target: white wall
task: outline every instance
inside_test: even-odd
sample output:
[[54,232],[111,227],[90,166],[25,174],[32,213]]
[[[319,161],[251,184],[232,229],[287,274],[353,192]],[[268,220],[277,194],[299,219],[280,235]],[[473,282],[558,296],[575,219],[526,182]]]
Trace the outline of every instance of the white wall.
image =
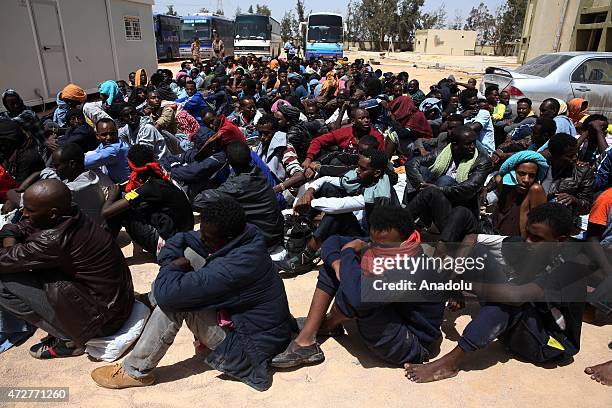
[[[8,88],[13,88],[20,94],[27,103],[41,102],[34,89],[38,89],[40,94],[45,95],[44,84],[42,79],[36,42],[31,24],[29,10],[24,0],[0,0],[0,93]],[[5,109],[0,105],[0,109]]]
[[115,79],[115,71],[111,46],[110,34],[105,3],[103,0],[59,0],[59,6],[63,29],[66,41],[67,58],[69,63],[72,82],[87,90],[95,92],[99,83],[109,79]]
[[[152,0],[148,5],[146,1],[139,2],[124,0],[109,0],[111,4],[111,11],[115,42],[117,46],[117,54],[119,70],[119,79],[123,79],[127,81],[129,73],[143,67],[147,71],[149,78],[153,72],[157,70],[157,56],[156,51],[152,17]],[[142,40],[138,41],[128,41],[125,35],[124,20],[124,16],[136,16],[140,17],[140,23]]]

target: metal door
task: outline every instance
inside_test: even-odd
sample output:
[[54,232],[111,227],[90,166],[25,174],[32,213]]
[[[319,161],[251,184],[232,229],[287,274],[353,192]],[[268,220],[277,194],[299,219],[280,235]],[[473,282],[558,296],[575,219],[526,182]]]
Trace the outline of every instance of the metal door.
[[585,99],[589,102],[589,113],[601,113],[608,116],[612,110],[612,58],[592,58],[583,62],[572,74],[571,81],[571,85],[574,96]]
[[55,97],[57,93],[61,91],[65,85],[69,83],[69,78],[60,21],[56,2],[49,0],[32,0],[32,7],[35,27],[38,40],[48,93],[47,97]]

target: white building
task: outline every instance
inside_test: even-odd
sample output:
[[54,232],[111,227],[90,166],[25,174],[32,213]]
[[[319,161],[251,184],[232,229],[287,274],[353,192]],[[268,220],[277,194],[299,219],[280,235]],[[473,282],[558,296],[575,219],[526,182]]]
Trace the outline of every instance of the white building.
[[123,79],[127,81],[129,73],[143,67],[150,74],[157,69],[156,51],[152,15],[153,0],[1,0],[0,13],[0,91],[10,87],[20,93],[26,103],[34,105],[55,100],[57,94],[67,83],[75,83],[90,93],[97,92],[98,83],[110,79]]

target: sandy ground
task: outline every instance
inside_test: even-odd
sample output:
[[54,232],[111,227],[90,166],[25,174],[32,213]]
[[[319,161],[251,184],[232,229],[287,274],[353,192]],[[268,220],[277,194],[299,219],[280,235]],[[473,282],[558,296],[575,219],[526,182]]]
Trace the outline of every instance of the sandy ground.
[[[473,363],[455,378],[437,383],[415,384],[405,379],[402,369],[390,366],[372,357],[359,338],[353,325],[347,325],[348,336],[324,340],[322,347],[327,360],[319,365],[275,373],[273,386],[266,392],[258,392],[239,382],[226,379],[218,372],[210,369],[194,355],[192,336],[186,327],[182,328],[173,345],[156,370],[157,384],[148,388],[120,390],[108,390],[97,387],[90,377],[90,371],[104,363],[90,361],[85,357],[48,361],[37,361],[28,356],[28,348],[45,335],[39,331],[25,344],[0,355],[0,386],[21,387],[70,387],[70,402],[53,404],[27,403],[0,403],[1,407],[54,406],[97,407],[217,407],[252,406],[283,407],[291,405],[299,407],[340,406],[416,406],[423,407],[446,406],[489,406],[516,407],[536,405],[544,407],[612,407],[612,388],[599,385],[582,372],[585,367],[612,359],[612,351],[607,346],[612,339],[612,330],[609,326],[584,324],[581,350],[572,363],[561,367],[539,367],[510,358],[498,341],[487,349],[476,353]],[[452,72],[460,81],[470,76],[466,72],[482,72],[483,66],[496,65],[502,61],[472,57],[451,66],[448,58],[437,58],[439,65],[449,65],[444,69],[428,69],[427,65],[435,65],[436,58],[404,53],[382,60],[381,70],[397,72],[406,70],[426,87]],[[316,281],[316,271],[302,276],[284,280],[292,313],[296,316],[306,316]],[[135,255],[129,240],[123,235],[120,242],[130,265],[136,291],[147,292],[159,268],[141,253]],[[461,332],[478,306],[471,304],[460,313],[448,313],[443,326],[444,337],[440,353],[446,353],[455,346]],[[365,58],[378,53],[358,53]],[[176,68],[178,63],[163,64]]]
[[[468,370],[449,380],[427,384],[414,384],[405,379],[402,369],[390,366],[372,357],[359,338],[354,325],[348,324],[348,335],[323,341],[322,348],[326,355],[326,361],[319,365],[275,373],[273,386],[266,392],[258,392],[239,382],[224,378],[219,372],[209,369],[194,353],[191,334],[184,326],[156,371],[157,384],[147,388],[120,390],[109,390],[97,387],[90,377],[90,371],[104,363],[89,361],[85,356],[53,361],[37,361],[28,356],[28,348],[44,335],[39,331],[23,345],[0,355],[0,386],[21,387],[45,386],[70,387],[70,402],[47,405],[82,407],[221,407],[252,406],[283,407],[290,405],[301,407],[340,406],[421,406],[490,406],[513,407],[537,405],[544,407],[612,407],[612,389],[594,382],[582,372],[586,366],[612,359],[612,351],[606,346],[612,339],[610,326],[583,325],[582,349],[571,364],[557,368],[536,366],[509,358],[498,341],[488,349],[478,352]],[[305,317],[316,282],[316,272],[284,280],[292,314]],[[130,265],[136,291],[147,292],[159,268],[142,253],[133,256],[133,247],[123,235],[120,242]],[[478,306],[471,303],[463,312],[448,315],[443,325],[444,337],[441,353],[449,352],[456,344],[459,335]],[[39,403],[0,403],[7,407],[46,406]]]

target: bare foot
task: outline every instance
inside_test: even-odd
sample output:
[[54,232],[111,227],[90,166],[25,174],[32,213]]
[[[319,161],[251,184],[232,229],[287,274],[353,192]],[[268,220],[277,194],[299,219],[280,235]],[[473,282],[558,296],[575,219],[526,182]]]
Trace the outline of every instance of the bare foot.
[[612,359],[610,361],[597,365],[591,367],[587,367],[584,371],[585,373],[590,375],[590,378],[602,384],[603,385],[612,386]]
[[442,358],[430,363],[422,364],[412,364],[406,363],[404,367],[406,372],[405,376],[411,381],[419,383],[431,382],[451,378],[457,375],[459,370],[456,366],[443,358]]

